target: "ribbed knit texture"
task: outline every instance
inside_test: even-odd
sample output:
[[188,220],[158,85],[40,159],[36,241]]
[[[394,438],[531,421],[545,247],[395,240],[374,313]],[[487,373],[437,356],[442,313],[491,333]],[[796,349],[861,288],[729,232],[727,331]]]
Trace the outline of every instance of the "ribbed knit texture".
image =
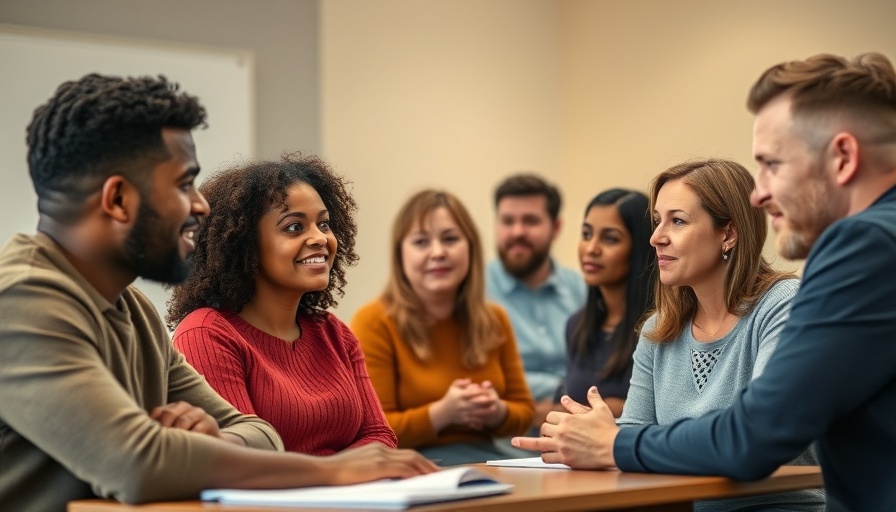
[[282,436],[286,450],[319,455],[329,455],[347,448],[376,441],[394,447],[397,441],[385,418],[368,376],[358,341],[345,324],[329,313],[319,316],[300,316],[301,337],[293,341],[286,341],[263,332],[236,315],[203,308],[191,313],[178,326],[174,335],[174,344],[221,395],[243,413],[255,414],[271,423]]

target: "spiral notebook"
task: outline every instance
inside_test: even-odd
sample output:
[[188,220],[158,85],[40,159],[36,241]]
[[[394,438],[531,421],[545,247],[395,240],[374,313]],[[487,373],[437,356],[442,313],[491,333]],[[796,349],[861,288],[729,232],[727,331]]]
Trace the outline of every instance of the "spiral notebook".
[[224,504],[235,504],[259,506],[283,506],[337,508],[404,509],[414,505],[457,500],[501,494],[510,492],[513,486],[499,482],[486,473],[471,467],[453,467],[433,473],[400,480],[383,480],[353,485],[316,487],[276,490],[256,490],[212,489],[202,491],[200,497],[203,501],[212,501]]

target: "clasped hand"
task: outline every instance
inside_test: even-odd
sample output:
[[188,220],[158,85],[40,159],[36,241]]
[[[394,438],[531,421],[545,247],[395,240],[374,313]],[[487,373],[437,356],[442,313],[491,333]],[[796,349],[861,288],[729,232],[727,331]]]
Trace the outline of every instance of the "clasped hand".
[[578,469],[594,469],[614,467],[613,446],[618,429],[612,411],[601,398],[596,387],[591,387],[587,396],[590,406],[579,404],[566,395],[561,398],[561,404],[568,412],[554,411],[550,412],[541,428],[541,437],[516,437],[512,439],[512,445],[523,449],[542,452],[542,460],[547,463],[562,463]]
[[500,398],[492,383],[486,380],[479,384],[473,382],[469,379],[456,379],[450,386],[443,397],[434,405],[441,420],[434,418],[434,424],[438,430],[450,424],[462,425],[474,430],[482,430],[486,428],[495,428],[503,422],[507,412],[506,404]]

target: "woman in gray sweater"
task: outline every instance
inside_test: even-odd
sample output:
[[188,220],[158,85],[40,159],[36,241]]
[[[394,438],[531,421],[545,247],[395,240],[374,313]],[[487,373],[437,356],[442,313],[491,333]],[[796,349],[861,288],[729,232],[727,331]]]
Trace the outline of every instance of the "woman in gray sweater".
[[[791,274],[774,271],[761,255],[767,229],[763,213],[749,204],[749,195],[754,183],[750,173],[736,162],[724,160],[699,160],[676,165],[655,177],[650,190],[650,207],[655,227],[650,243],[656,248],[660,282],[656,285],[656,312],[646,321],[634,356],[634,367],[628,398],[618,425],[665,424],[729,406],[741,390],[763,370],[776,345],[800,282]],[[824,494],[819,489],[724,500],[700,502],[694,510],[824,510]],[[818,464],[810,449],[792,463],[796,464]]]

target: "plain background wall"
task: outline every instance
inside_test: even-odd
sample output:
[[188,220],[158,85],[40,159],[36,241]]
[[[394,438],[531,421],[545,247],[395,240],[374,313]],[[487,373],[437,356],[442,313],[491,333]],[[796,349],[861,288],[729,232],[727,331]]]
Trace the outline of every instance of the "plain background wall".
[[[155,0],[151,2],[109,0],[0,0],[0,23],[182,43],[248,50],[255,55],[256,77],[257,157],[276,158],[285,150],[320,151],[320,136],[318,24],[318,2],[314,0]],[[210,169],[221,162],[199,162]],[[209,112],[209,124],[215,123],[215,112]],[[4,75],[3,80],[15,79]]]
[[[583,208],[593,195],[614,185],[646,190],[652,177],[670,165],[699,156],[731,157],[752,170],[751,134],[753,117],[744,108],[748,89],[766,68],[779,62],[827,52],[850,56],[874,50],[896,60],[895,1],[861,0],[845,3],[828,0],[753,1],[657,0],[449,0],[439,1],[383,0],[372,2],[328,0],[321,2],[323,146],[327,159],[354,179],[362,209],[361,238],[362,261],[350,277],[349,289],[340,307],[340,317],[381,292],[388,270],[388,240],[391,221],[402,200],[419,188],[438,184],[458,194],[475,216],[490,258],[494,256],[492,189],[507,173],[532,168],[558,182],[564,194],[564,228],[553,252],[560,262],[578,268],[576,249]],[[770,243],[765,252],[781,268],[796,269],[797,264],[776,260]]]
[[355,183],[354,191],[360,206],[359,266],[349,271],[349,286],[336,314],[347,320],[358,306],[378,295],[387,277],[389,228],[399,205],[410,193],[427,186],[444,187],[460,196],[477,220],[489,257],[494,256],[492,189],[509,172],[535,169],[558,183],[564,191],[564,229],[554,251],[560,262],[577,267],[575,252],[582,207],[596,193],[613,185],[644,189],[657,172],[684,159],[707,155],[734,158],[752,169],[750,145],[752,119],[743,106],[749,86],[769,65],[822,52],[851,56],[874,49],[896,60],[895,1],[875,0],[710,1],[586,0],[322,0],[163,0],[147,3],[106,0],[0,0],[0,22],[247,49],[256,53],[259,157],[277,157],[285,148],[317,152]]

